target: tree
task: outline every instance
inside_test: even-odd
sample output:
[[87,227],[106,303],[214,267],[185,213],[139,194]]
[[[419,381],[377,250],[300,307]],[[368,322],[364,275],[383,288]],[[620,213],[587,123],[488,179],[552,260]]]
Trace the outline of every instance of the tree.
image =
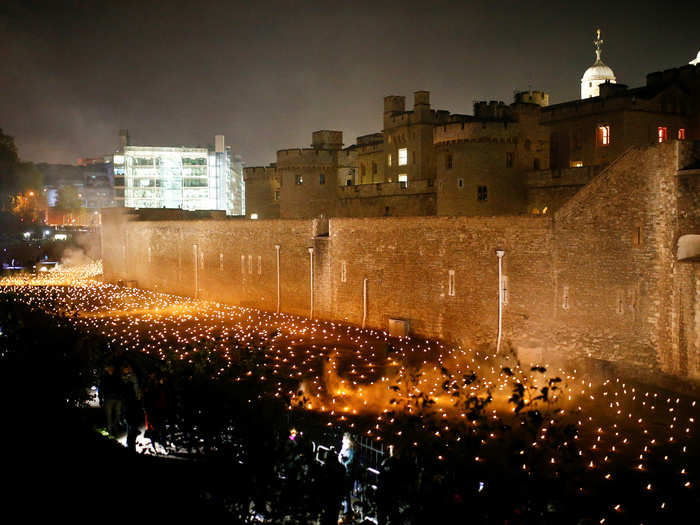
[[56,208],[62,211],[70,213],[75,213],[81,210],[82,206],[82,198],[79,193],[77,188],[75,186],[65,185],[60,187],[59,186],[56,204]]
[[19,162],[18,152],[12,136],[4,134],[0,127],[0,165],[13,165]]

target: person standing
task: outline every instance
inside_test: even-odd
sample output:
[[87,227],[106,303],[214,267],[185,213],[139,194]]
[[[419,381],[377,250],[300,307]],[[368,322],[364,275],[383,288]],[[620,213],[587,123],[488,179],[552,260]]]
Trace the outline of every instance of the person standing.
[[355,446],[350,434],[346,432],[343,436],[342,441],[342,448],[338,455],[338,459],[345,469],[345,480],[343,506],[344,521],[348,519],[352,512],[352,495],[354,487],[355,475]]
[[107,431],[112,437],[116,437],[120,429],[123,405],[122,398],[122,382],[115,366],[110,364],[105,367],[101,380],[99,394],[105,414]]
[[143,419],[143,414],[141,406],[141,396],[139,386],[138,379],[130,364],[125,364],[122,368],[122,384],[124,404],[124,409],[127,432],[127,449],[135,451],[136,438],[140,432],[139,427]]

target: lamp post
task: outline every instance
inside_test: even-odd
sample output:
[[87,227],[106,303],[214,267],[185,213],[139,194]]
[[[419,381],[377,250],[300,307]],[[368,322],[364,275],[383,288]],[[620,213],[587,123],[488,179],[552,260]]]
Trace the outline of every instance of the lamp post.
[[504,255],[504,250],[497,249],[496,254],[498,258],[498,325],[497,346],[496,353],[499,353],[502,336],[502,320],[503,298],[502,273],[502,259]]

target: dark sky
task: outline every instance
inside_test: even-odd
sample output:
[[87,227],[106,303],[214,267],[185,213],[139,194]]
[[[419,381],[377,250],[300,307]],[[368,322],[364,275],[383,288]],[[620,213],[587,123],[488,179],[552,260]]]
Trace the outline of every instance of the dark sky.
[[128,128],[135,145],[207,145],[219,132],[248,165],[268,164],[278,149],[309,145],[313,129],[343,129],[346,145],[358,135],[380,131],[383,95],[404,94],[411,106],[413,90],[429,89],[433,107],[471,114],[473,100],[496,99],[512,102],[513,89],[541,89],[550,93],[552,103],[578,98],[580,77],[594,59],[594,29],[601,26],[604,42],[603,60],[614,69],[618,81],[634,86],[643,84],[646,72],[685,65],[700,50],[700,8],[697,1],[609,2],[587,1],[378,1],[198,1],[0,0],[0,128],[14,136],[23,160],[74,163],[78,157],[112,153],[118,142],[118,128]]

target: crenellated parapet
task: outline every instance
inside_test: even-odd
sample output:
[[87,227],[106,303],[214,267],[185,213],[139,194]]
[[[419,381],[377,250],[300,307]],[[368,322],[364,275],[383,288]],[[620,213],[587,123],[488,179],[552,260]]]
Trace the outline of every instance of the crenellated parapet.
[[458,121],[454,121],[434,128],[434,145],[449,143],[464,142],[480,142],[487,143],[491,142],[506,143],[517,143],[520,127],[517,122],[507,121],[488,121],[472,118],[474,117],[466,117]]

